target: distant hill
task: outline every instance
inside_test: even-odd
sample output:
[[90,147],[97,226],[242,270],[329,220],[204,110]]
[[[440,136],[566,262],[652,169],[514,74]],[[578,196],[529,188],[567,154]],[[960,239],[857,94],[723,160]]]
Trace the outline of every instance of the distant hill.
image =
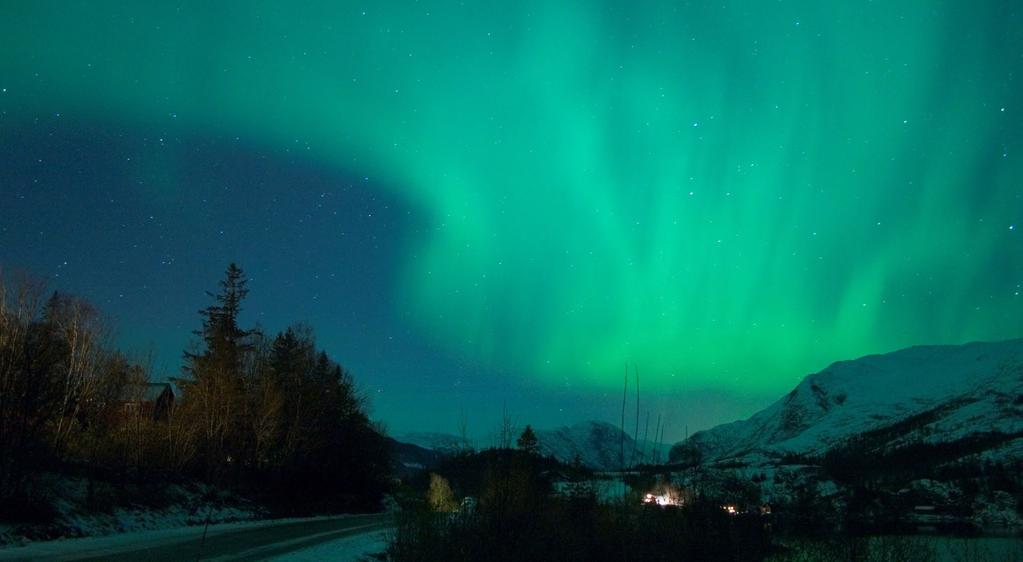
[[393,453],[393,463],[396,474],[403,476],[422,470],[433,468],[443,459],[444,453],[410,443],[402,442],[388,437],[388,441]]
[[[577,457],[587,467],[597,470],[614,470],[620,468],[619,460],[622,440],[625,445],[625,460],[627,464],[633,459],[634,441],[630,434],[623,435],[617,426],[609,423],[596,421],[585,421],[569,426],[565,426],[553,429],[536,429],[540,453],[552,456],[563,462],[572,463]],[[446,454],[457,452],[462,446],[462,440],[457,436],[444,433],[417,432],[405,434],[396,437],[399,441]],[[659,458],[661,462],[666,461],[669,445],[658,445],[652,442],[640,440],[636,449],[635,464],[654,462]]]
[[400,435],[396,437],[399,441],[441,453],[446,454],[452,454],[466,447],[462,439],[458,436],[451,434],[439,432],[411,432]]

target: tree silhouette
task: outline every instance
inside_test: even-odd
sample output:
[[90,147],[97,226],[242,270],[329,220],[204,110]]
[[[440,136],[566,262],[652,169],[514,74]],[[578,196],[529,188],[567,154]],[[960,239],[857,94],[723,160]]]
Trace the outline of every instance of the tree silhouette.
[[534,431],[529,424],[525,428],[517,441],[517,445],[519,449],[532,454],[538,454],[538,439]]
[[247,280],[241,268],[232,262],[227,268],[218,293],[207,292],[215,302],[199,312],[202,318],[201,329],[194,333],[202,338],[202,348],[195,352],[186,351],[184,371],[191,375],[191,380],[183,381],[183,386],[189,396],[189,401],[203,438],[203,459],[209,476],[218,476],[229,463],[237,467],[243,455],[243,440],[240,436],[247,409],[243,368],[245,353],[255,350],[250,338],[258,333],[254,330],[243,330],[238,321],[242,301],[248,293]]

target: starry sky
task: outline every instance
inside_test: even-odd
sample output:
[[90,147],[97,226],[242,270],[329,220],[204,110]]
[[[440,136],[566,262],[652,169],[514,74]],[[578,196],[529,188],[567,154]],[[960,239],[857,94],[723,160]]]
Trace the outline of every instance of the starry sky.
[[504,406],[521,423],[549,426],[589,419],[617,420],[625,363],[640,368],[644,410],[665,416],[668,438],[751,414],[832,361],[909,346],[1021,337],[1023,330],[1023,13],[1017,0],[821,1],[816,0],[515,2],[96,2],[6,2],[0,22],[0,263],[48,278],[52,287],[86,296],[113,318],[121,347],[154,355],[157,374],[175,375],[206,296],[231,260],[249,272],[251,293],[243,319],[272,333],[297,320],[313,325],[321,345],[351,370],[371,401],[373,414],[396,433],[415,430],[455,431],[460,416],[480,438],[493,429]]

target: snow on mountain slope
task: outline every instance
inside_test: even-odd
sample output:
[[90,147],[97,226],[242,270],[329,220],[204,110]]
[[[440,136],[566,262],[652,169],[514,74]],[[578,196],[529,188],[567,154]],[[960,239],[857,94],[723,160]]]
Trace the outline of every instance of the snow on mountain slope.
[[820,453],[850,437],[889,428],[891,440],[951,441],[970,434],[992,431],[1011,433],[1023,430],[1023,339],[993,343],[973,343],[956,346],[923,346],[836,363],[820,372],[806,377],[793,391],[747,420],[730,423],[694,434],[687,443],[700,449],[707,460],[721,460],[762,455],[770,457],[790,453]]
[[[565,463],[571,463],[578,457],[585,466],[598,470],[615,470],[619,468],[623,441],[626,464],[639,464],[666,460],[669,445],[640,440],[634,448],[634,439],[629,434],[623,435],[618,427],[610,423],[594,421],[587,421],[550,430],[535,429],[541,454],[552,456]],[[457,436],[441,433],[412,433],[399,436],[399,441],[446,453],[458,452],[463,441]]]
[[654,462],[658,457],[662,463],[667,459],[667,446],[661,446],[659,455],[657,454],[658,446],[652,442],[640,440],[638,444],[627,434],[623,436],[621,430],[616,426],[606,422],[589,421],[550,430],[537,430],[540,452],[552,456],[564,462],[573,462],[577,455],[585,466],[600,470],[614,470],[621,467],[620,461],[622,449],[621,444],[624,440],[624,456],[626,465]]
[[396,438],[399,442],[413,445],[446,454],[453,454],[466,447],[462,438],[456,435],[438,432],[412,432],[400,435]]

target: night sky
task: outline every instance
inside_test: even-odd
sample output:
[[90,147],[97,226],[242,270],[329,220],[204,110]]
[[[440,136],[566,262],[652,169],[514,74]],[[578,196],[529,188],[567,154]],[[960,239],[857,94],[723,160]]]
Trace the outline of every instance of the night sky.
[[624,365],[638,364],[645,409],[668,419],[668,438],[751,414],[830,362],[915,345],[1003,339],[1023,336],[1023,10],[1018,1],[824,1],[815,0],[558,2],[511,2],[119,2],[3,2],[0,21],[0,265],[47,277],[54,288],[86,296],[114,319],[122,348],[155,354],[157,376],[176,375],[183,351],[228,261],[237,261],[252,277],[244,320],[272,333],[297,320],[314,326],[320,344],[351,371],[371,400],[373,415],[397,433],[413,430],[455,431],[461,411],[478,437],[493,431],[504,404],[517,422],[544,426],[618,417]]

